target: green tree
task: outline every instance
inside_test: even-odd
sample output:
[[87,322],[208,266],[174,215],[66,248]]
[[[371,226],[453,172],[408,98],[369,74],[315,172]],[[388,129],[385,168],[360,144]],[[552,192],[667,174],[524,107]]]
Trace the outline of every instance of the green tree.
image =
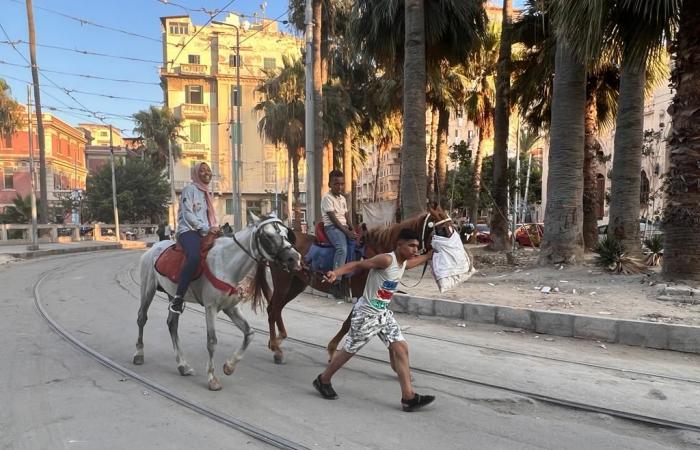
[[22,123],[21,114],[21,109],[16,101],[12,98],[9,86],[7,84],[4,80],[0,78],[0,136],[11,136]]
[[[162,171],[154,166],[150,160],[127,159],[125,163],[115,165],[115,177],[117,188],[117,199],[120,220],[128,222],[151,221],[157,221],[162,215],[167,214],[167,208],[169,196],[169,186]],[[114,222],[112,196],[112,189],[111,166],[107,163],[98,173],[88,176],[86,193],[90,219],[109,223]]]
[[0,217],[0,222],[12,224],[24,224],[29,223],[31,216],[31,194],[24,197],[18,194],[12,201],[12,205],[6,206]]
[[262,100],[255,106],[255,110],[263,115],[258,122],[258,132],[275,145],[284,145],[288,153],[288,160],[292,162],[294,208],[294,219],[293,226],[295,230],[301,230],[301,209],[299,185],[299,163],[304,154],[305,118],[304,88],[305,84],[305,78],[304,65],[300,59],[293,60],[284,56],[282,68],[278,72],[268,74],[268,78],[261,83],[256,90],[263,95]]
[[170,154],[169,145],[172,144],[172,155],[174,161],[178,159],[180,155],[180,148],[177,144],[178,139],[184,138],[179,134],[182,127],[182,120],[174,116],[172,112],[167,108],[159,108],[155,106],[151,106],[148,110],[143,110],[138,112],[133,115],[136,125],[133,131],[145,141],[146,152],[149,156],[157,169],[162,170],[166,168],[168,160]]
[[426,177],[426,155],[425,128],[426,106],[426,65],[432,67],[440,64],[444,61],[455,64],[465,61],[468,54],[484,31],[486,19],[482,0],[446,0],[439,2],[428,2],[413,0],[377,2],[373,0],[358,0],[353,10],[353,33],[357,38],[359,51],[367,55],[386,72],[396,74],[410,74],[403,77],[403,142],[400,192],[403,218],[425,210]]

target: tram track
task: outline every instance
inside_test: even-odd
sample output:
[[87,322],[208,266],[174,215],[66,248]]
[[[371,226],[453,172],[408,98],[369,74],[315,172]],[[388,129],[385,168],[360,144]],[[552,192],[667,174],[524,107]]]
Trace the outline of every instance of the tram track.
[[[486,381],[463,377],[413,366],[411,372],[460,383],[464,383],[511,393],[519,395],[548,404],[592,413],[603,414],[647,425],[696,432],[700,432],[700,425],[670,420],[652,416],[569,400],[527,390],[491,383]],[[643,376],[662,378],[675,381],[700,384],[699,380],[688,379],[644,372],[628,370],[590,363],[585,363],[515,351],[464,343],[442,338],[436,338],[415,333],[406,333],[419,337],[452,343],[458,345],[481,348],[524,356],[545,359],[563,363],[583,365],[596,368]],[[326,350],[326,346],[296,338],[286,337],[287,341],[310,348]],[[389,365],[386,361],[379,358],[358,354],[354,358],[378,364]],[[133,297],[138,300],[139,296],[118,281],[115,274],[115,282]],[[130,279],[137,287],[141,284],[134,278],[133,263],[127,270]],[[305,314],[316,315],[335,320],[340,320],[328,316],[296,310],[293,311]],[[257,332],[269,336],[268,330],[250,326]],[[192,312],[204,317],[204,312],[191,307],[186,308]],[[218,315],[216,320],[232,325],[231,321]],[[169,301],[158,292],[156,296],[161,303]]]
[[[179,395],[172,390],[116,362],[105,355],[93,349],[84,343],[60,325],[48,312],[43,304],[40,288],[44,281],[50,276],[56,273],[56,269],[43,272],[33,287],[34,305],[38,313],[47,323],[52,330],[79,350],[104,366],[124,376],[134,380],[146,388],[190,410],[221,424],[245,434],[259,441],[276,448],[288,450],[309,450],[309,448],[300,443],[292,441],[237,418],[219,412],[201,403],[193,401]],[[85,260],[83,265],[88,264],[96,258]],[[75,264],[69,268],[74,271]],[[125,288],[118,283],[120,287]]]

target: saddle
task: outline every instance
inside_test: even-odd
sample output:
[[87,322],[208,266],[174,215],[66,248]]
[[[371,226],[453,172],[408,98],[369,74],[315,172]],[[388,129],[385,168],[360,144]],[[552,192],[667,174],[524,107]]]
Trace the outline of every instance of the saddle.
[[[186,255],[184,250],[179,243],[172,245],[161,254],[156,261],[155,266],[156,271],[167,278],[175,284],[179,283],[180,279],[180,274],[185,261]],[[206,262],[206,258],[209,252],[214,245],[215,239],[219,236],[208,234],[201,240],[200,251],[200,264],[192,278],[193,281],[199,278],[205,271],[210,272]]]

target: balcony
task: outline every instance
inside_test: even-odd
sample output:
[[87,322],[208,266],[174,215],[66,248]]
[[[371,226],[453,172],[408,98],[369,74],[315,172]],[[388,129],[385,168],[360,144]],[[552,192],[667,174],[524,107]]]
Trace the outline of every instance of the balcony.
[[209,116],[209,109],[208,105],[200,104],[195,104],[185,103],[180,105],[180,116],[183,118],[200,118],[207,119]]
[[183,156],[196,156],[194,157],[206,155],[207,151],[206,144],[202,143],[185,142],[182,146],[182,150]]
[[184,63],[179,65],[178,69],[178,73],[182,75],[198,75],[203,76],[207,75],[207,65],[197,64],[186,64]]

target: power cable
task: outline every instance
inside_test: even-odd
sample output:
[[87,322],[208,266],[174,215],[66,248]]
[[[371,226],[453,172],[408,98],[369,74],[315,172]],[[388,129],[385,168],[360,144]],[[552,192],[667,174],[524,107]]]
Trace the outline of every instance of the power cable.
[[[136,80],[122,79],[111,78],[87,74],[76,73],[72,72],[67,72],[55,70],[51,70],[42,68],[41,70],[45,72],[71,76],[84,77],[82,78],[94,79],[117,82],[150,85],[160,86],[160,83],[154,82],[149,82]],[[26,65],[13,63],[6,61],[0,60],[0,64],[7,65],[24,68],[31,68],[31,65]]]
[[[163,61],[152,60],[118,55],[114,55],[86,50],[76,49],[46,44],[41,44],[37,43],[36,46],[41,47],[73,52],[87,55],[104,57],[116,59],[119,59],[137,62],[154,63],[160,65]],[[10,41],[8,36],[8,41],[0,41],[0,43],[15,46],[15,44],[20,44],[29,45],[29,41],[20,40]]]

